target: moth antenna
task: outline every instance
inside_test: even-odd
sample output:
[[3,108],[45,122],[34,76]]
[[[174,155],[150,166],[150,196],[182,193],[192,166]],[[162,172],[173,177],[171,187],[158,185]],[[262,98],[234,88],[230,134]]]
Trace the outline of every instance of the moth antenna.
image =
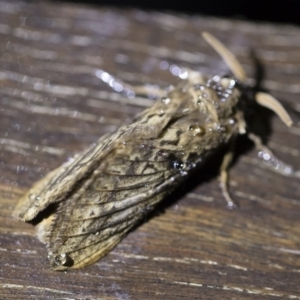
[[202,32],[202,36],[206,41],[223,59],[235,76],[238,79],[243,83],[246,79],[246,75],[244,69],[231,51],[217,39],[214,36],[207,32]]
[[255,98],[257,102],[258,103],[263,106],[266,107],[271,110],[278,115],[278,116],[289,128],[293,123],[293,122],[286,110],[284,108],[279,101],[270,95],[266,93],[261,92],[257,92],[259,93],[256,93]]

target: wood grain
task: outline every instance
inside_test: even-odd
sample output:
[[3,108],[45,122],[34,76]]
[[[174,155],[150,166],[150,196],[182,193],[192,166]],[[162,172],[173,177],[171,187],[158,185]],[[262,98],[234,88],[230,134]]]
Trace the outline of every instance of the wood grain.
[[[272,299],[300,299],[300,194],[299,179],[284,177],[268,169],[258,160],[256,151],[243,138],[239,144],[239,154],[231,171],[231,188],[233,195],[240,203],[240,209],[233,211],[227,210],[216,179],[216,168],[211,161],[203,172],[192,177],[179,193],[167,200],[162,210],[128,235],[110,254],[94,265],[84,269],[65,273],[59,273],[49,270],[45,246],[36,239],[34,226],[16,221],[10,216],[18,199],[30,185],[77,152],[85,148],[103,134],[112,131],[152,103],[152,99],[132,98],[132,86],[145,84],[166,87],[179,81],[173,74],[177,67],[188,67],[207,74],[223,74],[229,71],[217,54],[201,39],[200,32],[206,30],[215,35],[236,54],[250,77],[249,83],[253,83],[255,71],[251,48],[265,70],[262,85],[287,107],[295,123],[294,128],[288,129],[275,117],[268,119],[270,129],[268,143],[281,159],[292,164],[300,169],[300,71],[300,28],[288,25],[256,24],[250,22],[130,10],[123,10],[40,1],[35,2],[0,0],[0,231],[0,299]],[[107,72],[124,85],[125,90],[119,94],[100,78],[103,71]]]

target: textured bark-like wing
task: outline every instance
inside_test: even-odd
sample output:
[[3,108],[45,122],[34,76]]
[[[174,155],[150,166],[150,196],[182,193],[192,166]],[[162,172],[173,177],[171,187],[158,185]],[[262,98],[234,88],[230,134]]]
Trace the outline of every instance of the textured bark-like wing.
[[[150,149],[142,151],[140,145],[136,142],[128,143],[122,148],[117,149],[109,154],[95,172],[81,182],[66,201],[61,202],[57,211],[53,216],[50,223],[40,231],[45,235],[43,239],[48,245],[52,267],[57,270],[63,270],[67,268],[79,268],[94,262],[103,256],[117,244],[123,236],[143,218],[171,189],[179,173],[176,169],[170,167],[170,155],[159,155],[160,148],[152,148],[149,155]],[[65,262],[61,264],[61,257],[66,258]]]
[[64,199],[66,195],[83,176],[96,166],[99,162],[109,151],[109,146],[116,137],[113,135],[111,139],[107,139],[104,135],[100,140],[82,153],[76,156],[74,159],[67,162],[58,168],[49,173],[43,178],[34,184],[32,188],[21,198],[13,213],[14,216],[25,221],[30,221],[36,217],[38,213],[45,209],[49,205]]
[[138,137],[147,139],[156,138],[173,116],[177,108],[177,105],[169,106],[167,114],[163,116],[159,114],[161,103],[157,102],[154,106],[146,110],[139,115],[139,120],[127,126],[123,126],[115,133],[110,135],[106,135],[102,137],[94,144],[84,152],[76,156],[73,161],[68,162],[51,172],[45,177],[39,181],[20,199],[18,204],[14,211],[13,215],[18,218],[24,221],[30,221],[36,217],[39,213],[52,203],[58,202],[66,199],[68,194],[81,179],[89,173],[93,171],[113,149],[119,145],[122,141]]

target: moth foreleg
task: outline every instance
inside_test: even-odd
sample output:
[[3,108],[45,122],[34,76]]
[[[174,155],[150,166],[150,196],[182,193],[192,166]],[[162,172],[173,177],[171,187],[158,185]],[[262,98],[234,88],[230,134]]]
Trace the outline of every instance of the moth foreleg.
[[227,203],[227,207],[230,209],[234,209],[234,208],[238,207],[237,203],[232,199],[229,192],[229,188],[228,184],[229,180],[229,173],[228,171],[232,161],[234,153],[235,140],[234,139],[231,143],[231,147],[225,155],[222,162],[220,170],[220,185],[222,193]]
[[271,149],[270,149],[265,145],[263,143],[260,137],[252,133],[248,134],[249,139],[253,141],[258,152],[259,150],[258,155],[263,161],[266,165],[270,167],[275,171],[283,175],[287,176],[296,177],[300,177],[300,171],[296,171],[293,166],[290,165],[282,161],[275,156]]

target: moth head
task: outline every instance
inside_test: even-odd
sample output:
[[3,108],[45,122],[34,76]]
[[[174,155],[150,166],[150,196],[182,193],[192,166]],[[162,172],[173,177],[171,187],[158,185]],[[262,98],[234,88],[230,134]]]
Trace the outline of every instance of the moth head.
[[[202,36],[223,59],[226,63],[238,81],[243,84],[246,80],[246,74],[243,68],[232,52],[224,45],[217,39],[212,35],[207,32],[203,32]],[[293,122],[287,112],[277,99],[266,93],[262,92],[257,92],[254,97],[257,103],[271,110],[278,115],[281,120],[289,127],[291,126]],[[226,79],[221,80],[225,83]]]

